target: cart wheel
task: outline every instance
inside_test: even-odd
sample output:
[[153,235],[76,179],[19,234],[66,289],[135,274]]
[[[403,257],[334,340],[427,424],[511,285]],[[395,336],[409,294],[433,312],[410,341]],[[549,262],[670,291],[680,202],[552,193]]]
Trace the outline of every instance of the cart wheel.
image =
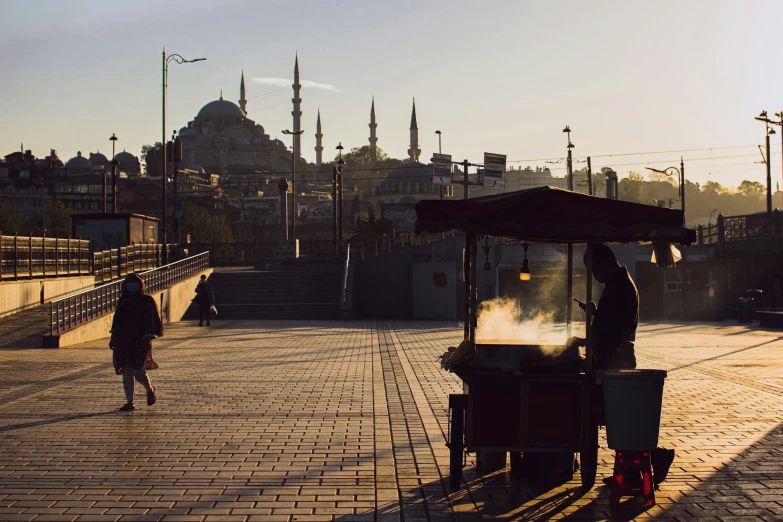
[[463,394],[451,394],[449,397],[449,405],[451,410],[451,438],[448,445],[450,450],[450,459],[449,482],[451,491],[456,491],[460,488],[462,476],[464,427],[465,419],[465,411],[467,408],[467,395]]
[[598,448],[598,425],[594,416],[592,417],[580,456],[580,467],[581,481],[583,492],[587,492],[594,486],[597,472]]

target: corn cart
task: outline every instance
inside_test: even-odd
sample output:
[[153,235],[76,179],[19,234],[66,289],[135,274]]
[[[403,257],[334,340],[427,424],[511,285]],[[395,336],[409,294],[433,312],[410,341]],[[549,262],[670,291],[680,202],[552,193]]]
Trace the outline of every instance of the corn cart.
[[[527,452],[552,452],[579,453],[582,488],[589,490],[595,484],[598,444],[598,431],[601,415],[599,388],[592,366],[591,309],[586,307],[586,352],[583,361],[576,346],[560,348],[558,357],[542,357],[542,346],[516,344],[507,340],[477,343],[475,334],[477,313],[476,256],[479,236],[491,236],[520,242],[565,244],[567,249],[566,324],[570,338],[574,244],[587,245],[587,274],[592,274],[592,246],[598,243],[652,243],[663,253],[674,243],[688,245],[696,241],[695,231],[684,228],[682,211],[594,197],[552,187],[542,187],[467,200],[422,201],[417,204],[416,232],[442,232],[461,229],[466,235],[463,266],[465,284],[464,339],[456,351],[445,355],[444,366],[464,380],[465,393],[449,395],[450,486],[453,491],[460,488],[464,452],[507,452],[512,454],[512,469],[516,458]],[[590,303],[592,294],[592,275],[586,278],[586,302]]]

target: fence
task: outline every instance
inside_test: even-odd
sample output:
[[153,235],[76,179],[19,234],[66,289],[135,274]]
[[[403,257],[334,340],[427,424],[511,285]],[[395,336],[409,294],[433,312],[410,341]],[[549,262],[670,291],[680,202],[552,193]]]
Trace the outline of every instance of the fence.
[[50,277],[87,275],[91,274],[90,245],[89,241],[76,239],[46,238],[27,236],[7,236],[0,234],[0,281],[7,280],[30,279],[38,277]]
[[121,278],[130,273],[152,269],[160,265],[162,248],[161,244],[135,244],[93,253],[93,271],[97,284]]
[[449,238],[459,237],[457,232],[453,231],[439,234],[417,234],[413,232],[405,232],[388,234],[364,242],[350,243],[353,260],[363,260],[368,257],[374,257],[381,253],[412,246],[428,245]]
[[[115,310],[120,295],[122,281],[114,281],[89,290],[60,299],[52,301],[50,311],[51,335],[57,335],[111,312]],[[149,294],[162,290],[193,276],[209,267],[209,251],[140,273]]]
[[[182,245],[179,250],[182,255],[190,255],[203,252],[210,252],[210,260],[211,266],[251,266],[259,261],[275,257],[275,242],[269,242],[196,244]],[[299,257],[327,257],[336,255],[333,240],[299,239]]]
[[706,226],[700,225],[698,229],[698,244],[714,244],[726,242],[732,242],[776,239],[780,238],[781,232],[780,213],[776,210],[770,214],[764,213],[725,217],[719,214],[716,225],[710,224]]

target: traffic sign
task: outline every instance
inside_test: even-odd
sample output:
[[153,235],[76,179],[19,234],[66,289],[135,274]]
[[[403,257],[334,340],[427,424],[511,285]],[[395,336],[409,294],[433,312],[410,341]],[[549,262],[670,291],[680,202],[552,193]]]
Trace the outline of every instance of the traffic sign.
[[487,189],[505,191],[506,155],[490,153],[484,153],[484,169],[483,186]]
[[431,160],[433,165],[433,178],[432,180],[433,184],[442,185],[447,185],[452,183],[452,168],[451,155],[447,154],[434,153]]

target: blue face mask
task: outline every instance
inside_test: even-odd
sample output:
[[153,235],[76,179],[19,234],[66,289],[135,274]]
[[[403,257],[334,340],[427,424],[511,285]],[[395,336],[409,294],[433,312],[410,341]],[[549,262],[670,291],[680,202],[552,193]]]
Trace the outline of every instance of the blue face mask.
[[125,286],[128,292],[132,294],[136,293],[140,290],[140,286],[139,283],[133,282],[129,282],[125,284]]

